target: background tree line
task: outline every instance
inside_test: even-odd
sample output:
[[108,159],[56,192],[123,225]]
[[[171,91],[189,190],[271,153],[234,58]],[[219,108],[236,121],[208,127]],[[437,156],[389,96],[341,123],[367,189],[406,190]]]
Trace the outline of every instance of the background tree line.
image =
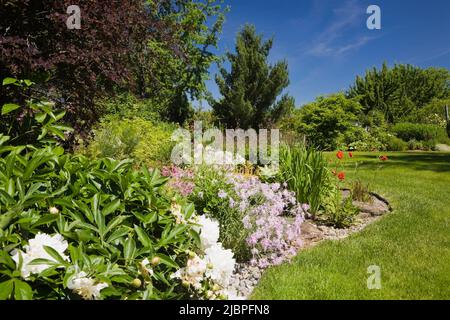
[[[342,146],[363,149],[404,148],[395,129],[399,124],[410,123],[445,128],[444,106],[450,101],[450,78],[448,69],[431,68],[423,69],[409,65],[396,65],[390,68],[385,64],[379,69],[373,68],[357,78],[347,91],[320,98],[309,104],[296,109],[294,98],[284,93],[289,83],[288,61],[281,61],[271,64],[268,60],[274,39],[265,39],[252,25],[245,25],[237,35],[235,50],[222,57],[215,53],[228,9],[218,0],[112,0],[106,6],[99,1],[84,1],[79,3],[82,14],[82,30],[69,30],[66,25],[67,8],[74,1],[64,0],[0,0],[0,78],[12,77],[29,80],[37,84],[24,89],[12,86],[0,86],[0,105],[11,102],[23,105],[31,98],[46,97],[55,102],[57,108],[66,112],[64,118],[75,130],[69,146],[80,136],[84,145],[92,133],[92,128],[101,130],[104,134],[94,134],[95,138],[104,137],[104,142],[94,144],[103,147],[94,154],[130,153],[140,140],[127,119],[139,118],[147,122],[144,127],[154,128],[166,138],[173,126],[167,124],[187,125],[193,120],[204,120],[207,125],[218,125],[233,128],[279,127],[292,134],[297,142],[302,136],[320,149],[334,149]],[[215,62],[221,66],[215,79],[220,93],[220,97],[212,97],[204,83],[210,76],[209,69]],[[22,127],[24,114],[17,117],[1,115],[2,122]],[[207,100],[211,107],[210,111],[194,110],[192,101]],[[111,146],[111,135],[115,135],[120,142],[118,146]],[[428,143],[445,142],[441,135]],[[224,58],[230,63],[228,68],[223,67]],[[416,134],[414,140],[430,135]],[[119,129],[116,133],[109,132],[111,126]],[[24,113],[34,112],[29,108],[24,108]],[[428,127],[420,131],[437,131]]]

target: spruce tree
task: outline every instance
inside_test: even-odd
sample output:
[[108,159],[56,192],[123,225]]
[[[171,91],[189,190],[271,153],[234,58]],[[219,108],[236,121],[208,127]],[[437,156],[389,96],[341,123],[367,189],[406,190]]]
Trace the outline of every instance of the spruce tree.
[[215,114],[221,122],[229,128],[257,128],[273,126],[280,118],[294,108],[294,99],[284,94],[278,101],[277,98],[289,84],[288,66],[286,61],[280,61],[271,66],[268,61],[269,52],[272,47],[273,40],[263,41],[262,36],[257,34],[254,26],[246,25],[237,36],[235,53],[226,53],[231,66],[230,73],[224,68],[220,68],[220,75],[215,76],[222,98],[218,101],[213,101],[212,106]]

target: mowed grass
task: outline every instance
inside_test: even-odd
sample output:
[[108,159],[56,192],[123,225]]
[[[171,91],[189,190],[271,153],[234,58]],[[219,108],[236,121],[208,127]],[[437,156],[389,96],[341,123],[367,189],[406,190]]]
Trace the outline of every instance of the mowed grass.
[[[341,241],[327,241],[314,248],[302,251],[298,255],[291,263],[272,268],[266,271],[263,277],[252,295],[252,299],[450,299],[450,153],[387,153],[389,161],[382,163],[377,157],[381,154],[369,153],[355,153],[354,158],[347,161],[346,171],[350,179],[357,177],[371,183],[371,189],[389,199],[393,207],[394,211],[368,227],[363,231]],[[371,290],[367,289],[368,268],[371,264],[379,266],[381,271],[381,290]],[[355,173],[355,162],[360,163]]]

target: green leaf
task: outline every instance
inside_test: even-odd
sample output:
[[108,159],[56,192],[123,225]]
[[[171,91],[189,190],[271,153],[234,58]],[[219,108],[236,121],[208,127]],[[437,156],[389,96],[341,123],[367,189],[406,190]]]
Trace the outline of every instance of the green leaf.
[[139,241],[141,242],[144,247],[150,247],[152,246],[152,242],[151,240],[144,230],[140,227],[136,225],[134,225],[134,228],[138,237]]
[[26,85],[27,86],[29,87],[35,83],[27,79],[25,79],[24,82]]
[[103,208],[102,212],[104,216],[106,216],[114,212],[119,208],[121,204],[120,199],[116,199]]
[[3,80],[3,86],[15,83],[17,82],[17,79],[9,77],[5,78]]
[[11,256],[5,251],[0,251],[0,264],[4,264],[5,265],[11,269],[13,269],[15,268],[15,264],[14,260],[12,260]]
[[200,247],[201,246],[201,242],[200,238],[199,233],[192,229],[191,228],[190,233],[194,240],[197,247]]
[[14,282],[13,280],[10,280],[0,283],[0,300],[5,300],[9,298],[13,290],[14,286]]
[[60,146],[58,146],[53,149],[53,153],[58,156],[62,156],[64,153],[64,148]]
[[9,113],[15,110],[20,108],[20,105],[15,104],[11,103],[10,103],[2,105],[2,109],[1,114],[4,115]]
[[47,128],[43,127],[40,134],[37,139],[37,140],[41,140],[42,139],[46,136],[48,132]]
[[39,123],[43,123],[46,118],[47,114],[45,113],[39,113],[35,115],[36,122],[37,120]]
[[30,265],[41,265],[48,266],[48,268],[55,265],[59,265],[60,264],[52,260],[40,258],[37,258],[28,263]]
[[6,136],[2,134],[0,134],[0,146],[2,145],[9,140],[10,140],[10,137],[8,136]]
[[62,140],[65,140],[65,136],[63,131],[60,130],[54,126],[48,126],[48,128],[47,129],[54,135],[58,137]]
[[127,227],[123,227],[125,226],[117,228],[108,238],[107,241],[109,243],[113,242],[118,239],[123,237],[129,233],[132,229]]
[[[105,234],[107,234],[110,232],[115,228],[121,224],[127,219],[131,216],[117,216],[117,217],[110,221],[110,222],[107,226],[106,231],[105,229]],[[117,230],[116,228],[115,232]],[[127,230],[126,232],[128,232]]]
[[59,216],[54,214],[46,214],[48,215],[43,215],[37,222],[31,225],[32,228],[35,228],[39,226],[51,223],[57,220],[58,220]]
[[53,258],[58,262],[64,265],[68,262],[67,261],[63,259],[59,253],[53,248],[49,246],[44,246],[44,250]]
[[7,191],[10,196],[13,197],[15,193],[15,183],[13,179],[14,178],[10,178],[7,185]]
[[27,284],[27,283],[17,279],[15,279],[14,282],[15,289],[14,291],[14,295],[16,300],[31,300],[33,296],[33,292],[31,286]]
[[133,259],[136,251],[136,244],[134,240],[131,237],[127,239],[124,244],[124,256],[126,260],[130,260]]

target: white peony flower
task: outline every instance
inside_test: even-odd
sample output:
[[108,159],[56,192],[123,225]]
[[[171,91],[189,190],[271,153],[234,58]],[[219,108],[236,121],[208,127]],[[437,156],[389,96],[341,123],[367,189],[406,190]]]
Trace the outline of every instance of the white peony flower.
[[200,284],[204,277],[204,274],[207,268],[206,263],[205,261],[196,255],[195,257],[188,260],[185,272],[186,276],[185,280],[192,284],[195,288],[199,287]]
[[192,285],[195,289],[199,290],[201,287],[201,283],[204,279],[204,275],[207,268],[206,262],[198,256],[196,255],[189,259],[185,268],[178,269],[178,271],[171,275],[171,278],[177,278],[181,280],[189,285]]
[[206,271],[206,276],[208,277],[216,283],[224,287],[228,286],[235,267],[235,260],[233,257],[233,252],[230,250],[225,250],[220,243],[218,243],[210,247],[205,250],[205,260],[208,266],[211,266]]
[[69,261],[69,257],[64,254],[68,247],[67,241],[59,234],[51,235],[39,233],[34,238],[29,240],[29,244],[24,246],[25,252],[16,250],[12,251],[12,258],[19,266],[20,254],[22,257],[22,261],[21,276],[26,279],[32,274],[39,274],[50,266],[46,264],[30,265],[31,262],[36,259],[45,259],[56,262],[58,262],[45,251],[44,246],[52,247],[64,260]]
[[207,217],[203,215],[198,217],[198,223],[201,227],[194,227],[194,230],[200,233],[201,247],[205,249],[217,243],[219,239],[220,229],[218,221],[207,218]]
[[96,285],[96,280],[89,278],[85,272],[81,272],[76,274],[70,278],[68,282],[67,287],[72,290],[86,300],[90,300],[94,299],[96,300],[100,298],[100,291],[109,285],[105,283],[97,283]]

